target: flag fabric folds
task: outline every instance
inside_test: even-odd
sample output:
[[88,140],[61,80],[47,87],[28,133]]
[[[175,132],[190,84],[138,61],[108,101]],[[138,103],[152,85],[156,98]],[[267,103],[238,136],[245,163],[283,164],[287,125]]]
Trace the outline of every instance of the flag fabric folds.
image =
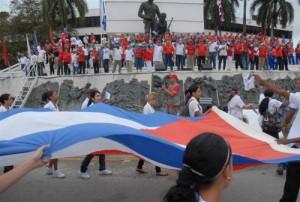
[[4,64],[7,65],[9,64],[8,54],[7,49],[7,44],[6,39],[3,39],[2,43],[3,53]]
[[272,137],[257,130],[231,116],[215,107],[209,114],[200,117],[186,118],[157,112],[157,113],[146,115],[129,112],[121,109],[104,104],[96,104],[84,110],[68,112],[57,112],[46,109],[13,109],[0,114],[0,165],[9,165],[16,164],[31,156],[34,151],[42,145],[50,143],[50,147],[45,151],[45,155],[51,154],[53,158],[68,157],[88,154],[89,153],[99,151],[106,153],[111,153],[115,151],[129,153],[139,157],[155,165],[171,169],[182,169],[182,158],[185,147],[190,140],[199,134],[206,132],[210,132],[218,134],[224,137],[229,143],[233,150],[234,157],[233,161],[235,166],[243,167],[267,163],[276,163],[285,162],[293,160],[300,160],[300,151],[283,145],[278,145]]
[[107,27],[106,18],[106,1],[104,0],[100,0],[100,25],[106,33],[106,25]]

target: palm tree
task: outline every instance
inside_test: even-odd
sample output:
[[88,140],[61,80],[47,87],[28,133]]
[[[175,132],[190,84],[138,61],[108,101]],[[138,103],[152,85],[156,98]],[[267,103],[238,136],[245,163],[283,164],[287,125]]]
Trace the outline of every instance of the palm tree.
[[251,6],[250,11],[253,14],[258,8],[258,13],[256,21],[258,25],[261,25],[263,29],[267,28],[271,28],[271,36],[275,35],[274,34],[274,28],[280,23],[283,28],[285,28],[288,23],[292,23],[294,19],[294,11],[293,7],[291,3],[286,1],[287,0],[254,0],[254,1]]
[[77,23],[77,18],[76,14],[79,14],[79,16],[81,20],[85,18],[85,15],[88,10],[87,4],[86,4],[85,0],[42,0],[42,5],[43,17],[44,21],[50,24],[55,24],[62,25],[67,28],[68,23],[68,19],[69,21]]
[[[218,7],[216,7],[217,1],[215,0],[204,0],[204,19],[205,23],[208,23],[210,20],[212,24],[216,29],[216,33],[217,32],[218,22],[219,22],[218,11]],[[235,10],[238,6],[239,8],[239,1],[237,0],[222,0],[222,7],[223,13],[224,25],[229,25],[231,22],[235,22],[236,18],[235,14]]]

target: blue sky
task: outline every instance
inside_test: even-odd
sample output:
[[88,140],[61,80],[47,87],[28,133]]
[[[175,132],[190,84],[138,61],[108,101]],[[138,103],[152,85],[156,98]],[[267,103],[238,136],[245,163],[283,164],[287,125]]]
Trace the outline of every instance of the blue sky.
[[[293,33],[294,38],[293,40],[295,44],[299,42],[300,40],[300,26],[294,26],[297,25],[300,23],[300,12],[296,12],[298,11],[300,7],[297,0],[287,0],[293,4],[295,12],[295,16],[293,25],[294,29],[294,35]],[[11,0],[1,0],[0,9],[0,11],[9,11],[9,5]],[[88,6],[88,8],[99,8],[99,0],[87,0]],[[238,17],[242,17],[243,15],[243,3],[244,2],[240,1],[240,8],[238,8],[236,13]],[[252,0],[250,0],[250,1],[248,0],[248,6]]]

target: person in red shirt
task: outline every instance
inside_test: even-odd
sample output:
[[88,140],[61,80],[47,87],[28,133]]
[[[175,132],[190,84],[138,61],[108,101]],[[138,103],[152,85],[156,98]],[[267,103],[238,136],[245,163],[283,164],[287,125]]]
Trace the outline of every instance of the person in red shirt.
[[251,70],[254,70],[254,59],[255,55],[254,46],[252,43],[249,48],[249,56],[251,67],[250,66]]
[[259,49],[259,69],[261,70],[265,70],[269,69],[267,67],[267,49],[265,44],[262,44]]
[[99,59],[100,55],[99,52],[96,47],[93,47],[93,50],[91,52],[91,56],[93,63],[94,70],[94,74],[99,74]]
[[240,66],[240,67],[243,71],[242,55],[242,49],[243,47],[239,40],[236,40],[236,43],[234,45],[234,50],[235,64],[236,70],[238,70],[238,66]]
[[276,56],[277,62],[276,69],[279,70],[283,70],[282,57],[283,57],[282,52],[282,48],[281,46],[283,45],[279,44],[276,46]]
[[288,58],[289,50],[289,46],[290,45],[287,44],[283,45],[282,50],[283,65],[285,70],[288,71],[289,71],[288,66]]
[[77,74],[85,74],[85,67],[86,69],[85,64],[85,53],[83,49],[81,48],[83,47],[79,47],[79,49],[77,53],[78,57],[78,61],[79,65],[78,68],[79,66],[79,73]]
[[163,50],[165,57],[165,66],[167,69],[168,65],[169,65],[171,69],[172,72],[173,70],[174,63],[173,60],[172,60],[175,49],[174,47],[169,40],[168,40],[165,45],[164,44]]
[[187,57],[187,68],[193,70],[194,66],[195,55],[196,47],[191,40],[186,47]]
[[166,102],[166,112],[169,114],[177,115],[179,113],[180,103],[180,97],[179,93],[180,91],[180,87],[178,83],[177,84],[178,78],[176,74],[171,74],[168,76],[170,79],[170,83],[168,87],[167,87],[164,85],[162,85],[162,90],[166,97],[167,97]]
[[90,41],[92,44],[95,44],[96,40],[96,37],[93,32],[92,34],[91,32]]
[[203,66],[203,64],[205,64],[206,53],[207,51],[207,46],[203,43],[202,39],[197,47],[198,53],[197,61],[198,71],[201,71]]
[[57,75],[63,75],[63,64],[64,50],[63,52],[60,48],[59,53],[58,60],[58,64]]
[[248,70],[249,68],[249,45],[247,41],[245,40],[242,45],[242,54],[243,66],[244,70]]
[[144,60],[146,64],[147,70],[149,72],[153,72],[153,65],[152,67],[153,57],[154,49],[148,44],[147,48],[146,48],[144,56]]
[[144,57],[144,52],[142,48],[142,44],[140,44],[142,43],[138,44],[138,46],[135,51],[136,64],[137,68],[137,73],[140,70],[141,73],[143,66],[144,68],[143,55]]
[[70,75],[70,70],[69,65],[71,61],[71,55],[68,49],[65,49],[63,56],[64,73],[66,75]]

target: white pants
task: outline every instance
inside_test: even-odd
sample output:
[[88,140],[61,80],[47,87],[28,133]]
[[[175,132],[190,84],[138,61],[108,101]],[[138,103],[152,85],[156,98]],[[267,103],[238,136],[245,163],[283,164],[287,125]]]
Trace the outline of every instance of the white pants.
[[148,72],[152,72],[153,70],[152,61],[145,61],[147,69]]

